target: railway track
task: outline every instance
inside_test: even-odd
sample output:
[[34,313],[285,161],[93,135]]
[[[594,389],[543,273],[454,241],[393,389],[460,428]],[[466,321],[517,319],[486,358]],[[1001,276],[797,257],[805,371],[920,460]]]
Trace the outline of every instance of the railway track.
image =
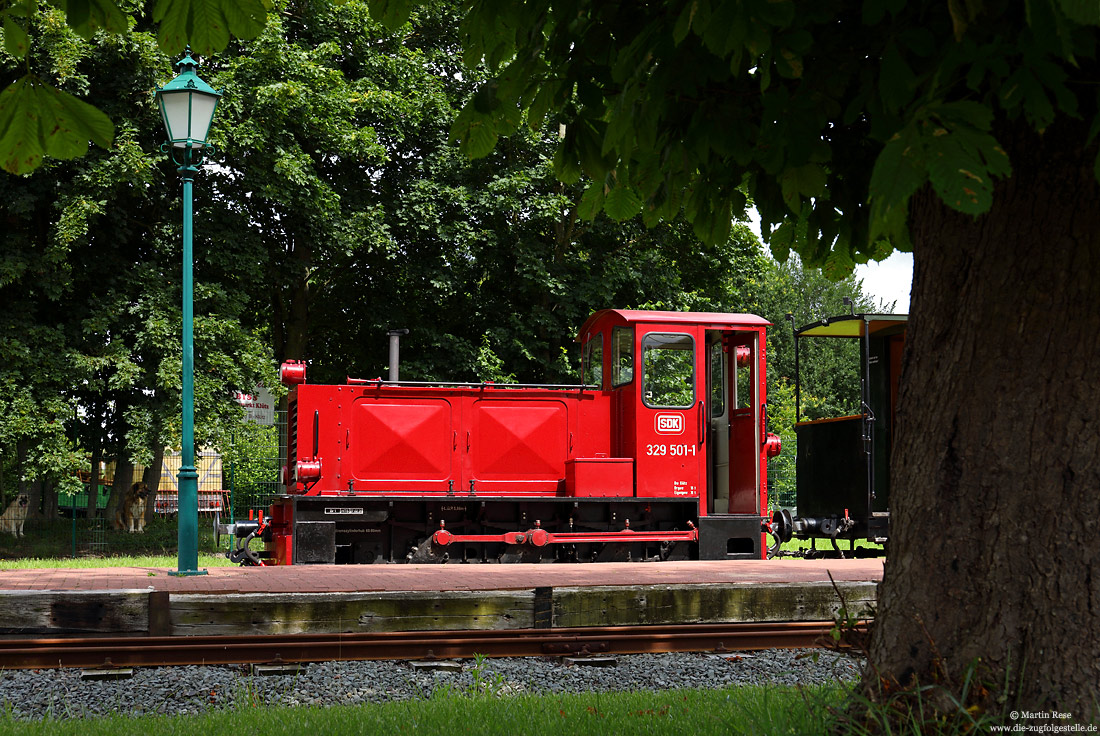
[[[832,644],[833,622],[788,622],[774,623],[697,624],[664,626],[635,626],[487,631],[427,631],[339,634],[296,634],[265,636],[224,636],[0,639],[0,669],[109,668],[145,666],[292,663],[349,660],[422,660],[468,658],[477,655],[494,657],[605,655],[699,651],[726,652],[773,648],[803,648]],[[855,630],[866,632],[866,623],[861,623]]]

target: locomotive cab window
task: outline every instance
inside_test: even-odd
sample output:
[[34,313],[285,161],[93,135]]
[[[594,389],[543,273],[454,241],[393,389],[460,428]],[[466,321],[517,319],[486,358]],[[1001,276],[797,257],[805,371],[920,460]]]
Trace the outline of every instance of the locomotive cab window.
[[745,410],[752,409],[755,405],[755,392],[753,384],[753,357],[756,353],[751,347],[741,346],[738,350],[735,389],[736,393],[733,409],[738,410]]
[[612,383],[614,387],[630,383],[633,378],[633,348],[634,332],[632,327],[615,327],[612,334],[612,348],[613,369]]
[[722,417],[725,413],[726,365],[726,354],[721,341],[715,341],[710,344],[708,348],[710,399],[711,417]]
[[582,384],[603,387],[603,338],[602,333],[598,333],[587,342],[584,347],[582,361]]
[[694,341],[690,335],[652,333],[644,337],[642,345],[643,358],[642,362],[643,400],[647,406],[655,408],[691,408],[695,403],[694,356]]

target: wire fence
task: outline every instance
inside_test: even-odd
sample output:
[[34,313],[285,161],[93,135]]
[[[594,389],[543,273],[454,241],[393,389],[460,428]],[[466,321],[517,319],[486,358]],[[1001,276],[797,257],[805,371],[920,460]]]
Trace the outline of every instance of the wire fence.
[[780,454],[768,460],[768,491],[769,505],[770,509],[786,508],[794,512],[797,501],[796,482],[797,441],[792,433],[791,435],[782,437],[782,450]]
[[249,518],[249,514],[255,514],[268,509],[273,499],[282,493],[282,469],[286,463],[286,412],[276,412],[274,425],[244,424],[235,429],[225,457],[225,486],[230,492],[228,515],[237,520]]
[[[178,545],[179,473],[181,457],[179,452],[166,451],[160,471],[159,488],[146,499],[145,524],[134,513],[134,532],[130,531],[130,517],[122,514],[126,505],[122,497],[112,509],[110,501],[116,473],[113,463],[103,463],[94,493],[90,477],[83,476],[83,490],[69,495],[40,487],[33,492],[22,491],[13,474],[6,474],[0,493],[0,559],[173,555]],[[272,497],[279,493],[285,430],[285,414],[278,416],[274,426],[244,425],[232,434],[232,441],[221,453],[207,448],[194,458],[198,477],[199,550],[213,551],[216,522],[248,517],[249,512],[268,508]],[[137,465],[125,479],[119,479],[122,494],[145,477],[145,467]]]

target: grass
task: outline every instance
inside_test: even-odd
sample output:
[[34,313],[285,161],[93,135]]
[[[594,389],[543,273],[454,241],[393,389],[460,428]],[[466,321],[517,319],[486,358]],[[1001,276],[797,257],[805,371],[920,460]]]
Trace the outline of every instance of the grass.
[[[0,570],[53,568],[68,569],[123,567],[143,567],[176,568],[178,561],[177,554],[170,555],[158,555],[128,556],[124,555],[97,557],[89,556],[73,558],[20,558],[8,560],[0,560]],[[234,566],[223,554],[206,553],[198,553],[198,568]]]
[[[883,554],[884,546],[861,540],[854,541],[838,540],[838,546],[847,556],[852,557],[849,553],[855,548],[876,550],[878,554]],[[781,553],[802,553],[811,549],[811,540],[792,539],[780,546]],[[819,539],[816,543],[816,548],[819,552],[823,551],[832,552],[833,548],[829,541]]]
[[198,733],[316,734],[409,734],[413,736],[466,733],[506,736],[553,734],[629,735],[700,734],[757,736],[819,734],[828,731],[832,716],[830,707],[840,704],[849,692],[847,687],[836,685],[820,687],[750,686],[721,689],[692,689],[652,692],[498,696],[452,691],[439,692],[426,699],[352,706],[314,707],[252,707],[245,692],[233,709],[192,716],[105,717],[83,720],[15,721],[9,713],[0,714],[0,733],[24,736],[65,736],[69,734],[188,736]]

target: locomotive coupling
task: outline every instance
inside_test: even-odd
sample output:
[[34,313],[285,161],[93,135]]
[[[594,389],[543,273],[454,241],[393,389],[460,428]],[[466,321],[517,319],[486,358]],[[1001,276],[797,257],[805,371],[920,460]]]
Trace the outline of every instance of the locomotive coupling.
[[822,518],[800,517],[794,520],[793,525],[794,533],[800,535],[809,535],[833,538],[845,535],[856,526],[856,521],[847,516],[841,517],[835,516]]
[[795,528],[795,523],[788,509],[779,509],[774,512],[770,526],[769,532],[781,543],[785,543],[792,538]]
[[220,525],[219,531],[231,534],[235,537],[235,543],[233,549],[227,551],[226,556],[232,563],[244,566],[260,566],[264,564],[259,552],[250,549],[250,545],[253,540],[262,535],[267,528],[262,512],[257,520],[240,521],[234,524]]

